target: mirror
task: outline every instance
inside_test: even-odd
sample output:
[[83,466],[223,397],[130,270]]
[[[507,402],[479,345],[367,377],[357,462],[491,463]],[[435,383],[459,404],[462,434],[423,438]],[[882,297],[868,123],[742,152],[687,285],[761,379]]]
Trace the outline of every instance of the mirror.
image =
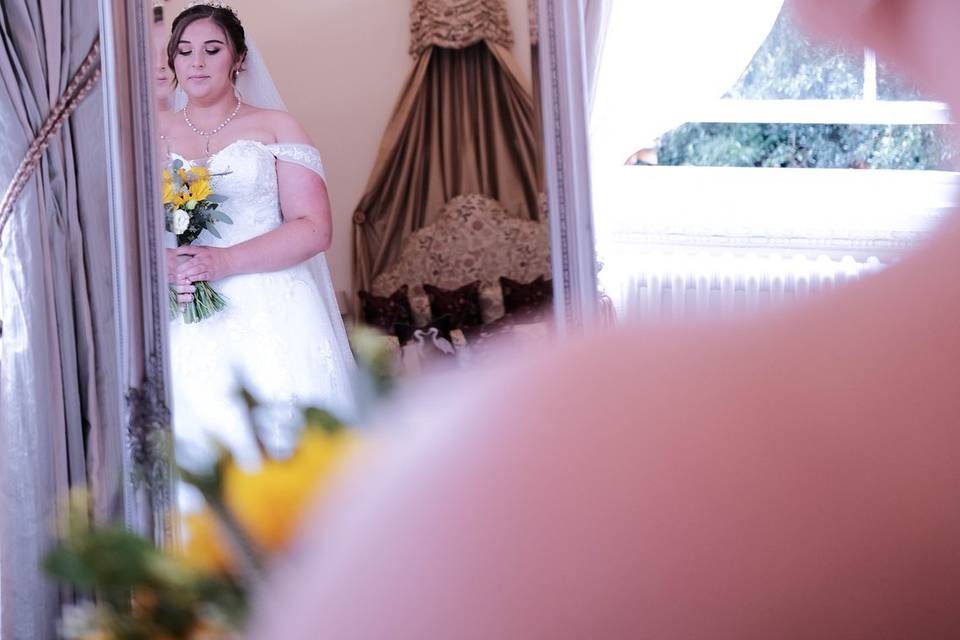
[[[141,370],[155,411],[144,411],[155,426],[163,423],[169,406],[184,465],[210,458],[212,432],[242,457],[256,458],[258,449],[244,423],[245,409],[234,393],[238,380],[271,408],[257,418],[261,443],[279,452],[296,425],[296,406],[315,403],[354,416],[357,409],[349,381],[352,362],[343,328],[364,320],[392,334],[400,375],[415,375],[430,358],[464,366],[483,360],[484,349],[495,340],[525,342],[580,329],[592,322],[596,292],[581,90],[582,52],[567,40],[570,32],[581,34],[580,17],[560,3],[507,0],[458,13],[461,29],[448,30],[440,2],[285,3],[282,9],[242,0],[231,4],[254,48],[235,66],[227,27],[203,18],[184,26],[170,52],[163,41],[186,3],[173,1],[121,6],[108,2],[107,41],[117,54],[106,71],[130,73],[131,94],[111,93],[113,128],[141,132],[130,149],[119,135],[112,162],[137,166],[137,196],[154,211],[163,192],[166,225],[181,234],[182,247],[158,220],[141,220],[129,232],[138,235],[145,282],[129,294],[143,300],[142,314],[131,312],[125,321],[144,330]],[[131,491],[131,524],[170,539],[165,517],[173,505],[168,464],[158,452],[146,464],[167,470],[143,497]],[[137,411],[131,411],[128,448],[148,440]],[[166,91],[171,73],[178,70],[180,91]],[[180,288],[171,301],[169,282]],[[543,95],[530,91],[536,78]]]

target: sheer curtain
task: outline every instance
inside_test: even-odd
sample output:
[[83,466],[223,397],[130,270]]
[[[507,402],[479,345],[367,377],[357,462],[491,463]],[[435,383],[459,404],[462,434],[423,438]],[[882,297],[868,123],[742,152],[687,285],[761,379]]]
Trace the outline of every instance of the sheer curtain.
[[607,35],[611,10],[614,0],[584,0],[584,16],[586,55],[587,85],[589,90],[588,107],[592,109],[596,94],[597,80]]
[[[18,201],[0,240],[0,310],[3,326],[0,342],[0,635],[4,639],[52,640],[61,603],[61,591],[41,574],[39,564],[55,533],[57,511],[71,487],[85,485],[91,476],[99,479],[91,488],[102,518],[119,509],[120,467],[119,407],[103,393],[117,388],[114,321],[102,101],[97,85],[52,141]],[[0,191],[5,191],[32,138],[90,49],[98,32],[98,13],[86,0],[3,0],[0,18]]]

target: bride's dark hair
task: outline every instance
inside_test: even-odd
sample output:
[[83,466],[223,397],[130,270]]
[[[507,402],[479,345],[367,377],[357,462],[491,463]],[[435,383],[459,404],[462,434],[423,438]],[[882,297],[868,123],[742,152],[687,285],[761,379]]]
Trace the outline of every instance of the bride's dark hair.
[[[203,19],[210,19],[223,30],[233,51],[234,60],[243,60],[247,52],[244,29],[237,15],[230,9],[203,4],[197,4],[182,11],[173,21],[171,36],[167,46],[168,69],[175,70],[174,62],[178,51],[178,45],[186,28],[193,22]],[[230,80],[236,81],[236,70]],[[178,83],[174,70],[174,83]]]

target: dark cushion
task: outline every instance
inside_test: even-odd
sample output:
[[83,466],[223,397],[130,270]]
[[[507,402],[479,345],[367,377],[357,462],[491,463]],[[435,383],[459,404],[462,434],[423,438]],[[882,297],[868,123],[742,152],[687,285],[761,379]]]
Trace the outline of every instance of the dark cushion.
[[542,275],[528,283],[521,283],[505,277],[499,277],[504,303],[504,310],[506,314],[522,317],[529,316],[540,316],[544,314],[548,314],[553,300],[552,281],[546,280]]
[[423,287],[429,299],[432,317],[437,318],[450,315],[451,323],[451,329],[455,329],[482,324],[482,317],[479,292],[481,282],[477,280],[454,290],[446,290],[425,283]]
[[407,293],[409,288],[404,284],[388,297],[380,297],[362,290],[358,293],[361,303],[363,320],[368,324],[379,328],[390,335],[394,330],[394,326],[399,323],[406,324],[413,324],[413,317]]
[[509,315],[500,318],[491,322],[486,323],[481,326],[471,327],[463,330],[464,336],[469,346],[478,346],[482,343],[495,339],[508,334],[512,331],[514,324],[513,318]]
[[410,323],[398,323],[394,325],[394,333],[402,346],[412,339],[415,332],[419,330],[425,333],[432,328],[437,328],[439,336],[451,342],[452,320],[450,315],[445,315],[433,320],[423,327],[417,327]]

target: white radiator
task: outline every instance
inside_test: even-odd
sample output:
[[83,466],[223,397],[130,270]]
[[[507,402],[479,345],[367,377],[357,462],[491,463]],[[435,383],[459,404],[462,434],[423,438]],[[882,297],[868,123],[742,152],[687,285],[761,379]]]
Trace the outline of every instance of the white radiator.
[[666,320],[715,316],[728,317],[789,303],[841,285],[882,269],[884,265],[876,257],[860,261],[848,256],[843,258],[767,255],[769,256],[699,253],[639,252],[628,257],[624,256],[605,264],[600,276],[602,285],[614,304],[618,320]]

